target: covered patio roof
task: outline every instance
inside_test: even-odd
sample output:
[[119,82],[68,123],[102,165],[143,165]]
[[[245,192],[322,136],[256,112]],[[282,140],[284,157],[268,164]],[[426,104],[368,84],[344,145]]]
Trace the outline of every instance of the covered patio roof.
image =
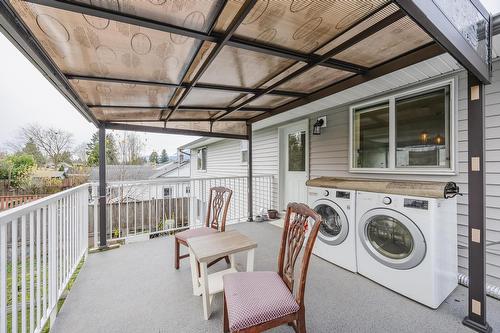
[[215,1],[99,1],[11,0],[2,5],[2,27],[14,41],[90,122],[107,128],[247,139],[248,125],[357,85],[448,51],[463,65],[484,81],[488,81],[491,61],[490,41],[491,17],[478,1],[457,1],[461,6],[460,12],[445,15],[444,2],[371,0],[355,1],[285,1],[281,0]]

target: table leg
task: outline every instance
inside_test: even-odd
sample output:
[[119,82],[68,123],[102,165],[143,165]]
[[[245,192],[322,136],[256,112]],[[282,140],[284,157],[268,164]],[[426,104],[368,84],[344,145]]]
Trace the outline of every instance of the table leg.
[[229,256],[231,264],[231,268],[237,269],[236,268],[235,256],[234,254],[230,254]]
[[205,320],[208,320],[211,313],[211,301],[209,291],[208,279],[207,264],[206,262],[205,262],[200,263],[201,277],[200,275],[201,281],[201,285],[203,304],[204,316]]
[[190,255],[190,259],[191,271],[192,279],[193,295],[198,296],[201,294],[200,291],[200,287],[198,277],[199,276],[198,269],[198,264],[196,259],[195,256],[191,250],[192,249],[189,249]]
[[247,252],[247,272],[253,272],[254,266],[254,255],[255,249],[252,249]]

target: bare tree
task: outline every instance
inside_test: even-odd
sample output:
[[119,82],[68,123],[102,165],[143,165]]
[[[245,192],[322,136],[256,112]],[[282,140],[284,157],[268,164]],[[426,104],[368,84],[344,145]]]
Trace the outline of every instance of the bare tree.
[[47,159],[56,165],[69,159],[71,156],[70,152],[72,144],[72,139],[73,135],[71,133],[61,130],[53,128],[42,128],[41,126],[34,124],[21,128],[21,133],[26,141],[32,140],[42,152],[46,155]]
[[144,162],[142,158],[142,154],[145,144],[143,140],[140,136],[135,133],[131,132],[124,132],[122,138],[118,143],[119,150],[119,154],[122,164],[141,164]]

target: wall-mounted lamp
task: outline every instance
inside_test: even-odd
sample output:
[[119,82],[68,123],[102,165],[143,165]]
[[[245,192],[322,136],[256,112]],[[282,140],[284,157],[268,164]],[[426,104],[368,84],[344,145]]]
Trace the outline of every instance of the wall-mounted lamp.
[[313,135],[320,135],[321,133],[321,129],[322,127],[326,127],[326,117],[320,117],[322,118],[318,118],[313,127]]

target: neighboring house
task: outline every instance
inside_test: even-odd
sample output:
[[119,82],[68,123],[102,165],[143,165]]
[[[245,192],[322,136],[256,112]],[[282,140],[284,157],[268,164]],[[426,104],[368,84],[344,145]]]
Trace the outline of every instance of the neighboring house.
[[[458,218],[459,270],[466,273],[468,261],[467,242],[468,225],[467,114],[467,74],[450,55],[442,55],[368,82],[257,123],[253,125],[253,175],[270,174],[274,175],[273,198],[273,208],[283,209],[288,201],[306,201],[305,179],[323,176],[416,180],[452,181],[457,183],[464,195],[458,197]],[[486,87],[486,132],[486,195],[487,241],[498,243],[487,247],[487,281],[500,287],[500,168],[500,61],[497,57],[493,64],[492,84]],[[224,139],[204,138],[192,142],[182,147],[191,149],[191,177],[247,176],[246,141]],[[321,128],[321,135],[312,135],[313,126],[321,116],[326,116],[326,126]],[[498,48],[498,35],[493,46]]]
[[36,169],[31,176],[33,180],[42,181],[40,180],[51,179],[58,179],[62,180],[66,178],[66,176],[65,171],[61,171],[52,169],[48,169],[42,168],[44,169]]

